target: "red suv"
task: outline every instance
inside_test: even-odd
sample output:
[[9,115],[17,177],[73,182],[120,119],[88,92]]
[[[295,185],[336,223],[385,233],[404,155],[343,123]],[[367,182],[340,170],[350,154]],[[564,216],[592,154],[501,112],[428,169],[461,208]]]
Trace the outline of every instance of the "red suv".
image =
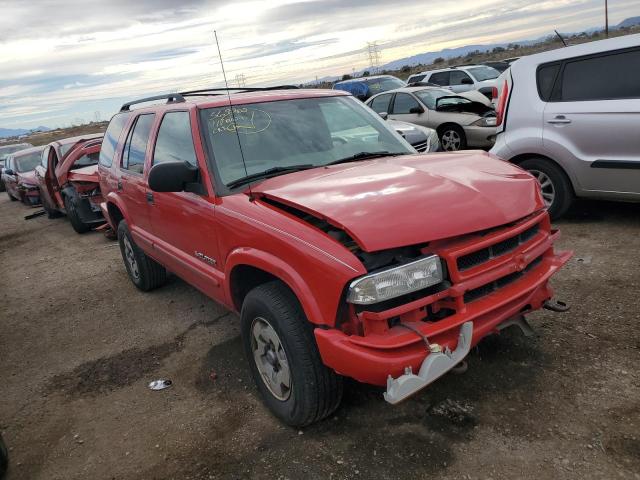
[[91,135],[67,138],[53,142],[46,146],[42,153],[40,165],[36,166],[35,174],[41,194],[43,207],[50,219],[61,213],[67,215],[74,230],[78,233],[84,233],[91,230],[94,226],[105,223],[99,206],[102,201],[100,193],[97,169],[98,160],[103,134],[93,134]]
[[[420,155],[371,110],[343,91],[245,89],[232,95],[213,90],[173,94],[124,105],[110,122],[100,153],[99,170],[104,215],[118,234],[121,252],[131,281],[144,292],[162,285],[169,270],[241,316],[242,339],[253,377],[265,402],[276,415],[290,425],[305,425],[328,416],[341,402],[343,376],[386,387],[385,400],[396,404],[462,362],[468,351],[484,337],[514,323],[526,329],[524,314],[551,304],[550,277],[570,258],[571,252],[554,253],[553,244],[560,234],[552,229],[536,180],[522,169],[479,151]],[[168,102],[130,110],[132,105],[162,98]]]

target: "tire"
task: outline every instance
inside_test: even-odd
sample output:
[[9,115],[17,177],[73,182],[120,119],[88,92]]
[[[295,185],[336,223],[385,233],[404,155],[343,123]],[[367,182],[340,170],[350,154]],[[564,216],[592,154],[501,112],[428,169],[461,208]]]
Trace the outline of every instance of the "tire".
[[[343,388],[342,378],[322,363],[313,332],[313,327],[306,317],[297,299],[287,286],[277,280],[257,286],[247,294],[242,305],[241,318],[242,341],[253,378],[263,400],[272,413],[286,424],[296,427],[305,426],[323,419],[330,415],[339,405],[342,398]],[[273,387],[264,379],[257,362],[263,363],[262,370],[270,368],[279,373],[287,368],[289,372],[288,388],[284,388],[285,382]],[[276,361],[277,365],[269,367],[269,356]],[[282,364],[289,366],[283,369]]]
[[467,145],[466,136],[463,129],[456,125],[446,125],[440,129],[440,140],[442,151],[457,151],[466,149]]
[[553,220],[557,219],[564,215],[571,205],[573,198],[573,190],[568,178],[562,169],[553,162],[544,158],[537,157],[525,160],[519,163],[519,166],[535,176],[540,184],[544,200],[551,218]]
[[123,220],[118,224],[117,235],[121,253],[129,277],[135,286],[139,289],[146,292],[162,286],[166,281],[167,273],[165,268],[146,255],[134,242],[129,231],[127,223]]
[[78,234],[82,234],[87,232],[91,230],[91,225],[85,223],[81,220],[77,211],[76,201],[72,196],[64,195],[64,203],[67,217],[68,217],[73,228]]

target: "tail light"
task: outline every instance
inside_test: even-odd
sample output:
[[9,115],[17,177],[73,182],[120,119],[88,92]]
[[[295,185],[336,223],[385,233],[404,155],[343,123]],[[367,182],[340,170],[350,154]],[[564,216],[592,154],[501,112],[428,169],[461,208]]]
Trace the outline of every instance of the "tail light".
[[496,111],[496,125],[499,126],[503,123],[507,100],[509,92],[509,88],[507,80],[505,80],[502,90],[500,94]]
[[492,87],[491,94],[492,92],[491,100],[496,99],[498,96],[498,91],[497,87]]

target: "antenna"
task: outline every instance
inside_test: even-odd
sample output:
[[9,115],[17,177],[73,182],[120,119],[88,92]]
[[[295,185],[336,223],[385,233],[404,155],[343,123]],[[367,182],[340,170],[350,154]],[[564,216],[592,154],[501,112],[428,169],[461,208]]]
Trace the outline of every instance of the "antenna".
[[558,37],[559,37],[562,42],[565,48],[566,46],[567,48],[567,44],[564,39],[561,35],[557,30],[554,30],[554,31]]
[[[244,157],[241,141],[236,122],[234,110],[232,105],[230,93],[226,75],[224,67],[223,59],[221,53],[220,45],[218,40],[217,31],[214,30],[214,35],[221,65],[224,80],[229,104],[229,108],[231,113],[232,120],[238,143],[240,153],[245,173],[248,177],[248,171]],[[249,198],[252,202],[254,198],[252,192],[251,185],[249,182],[248,186],[249,190]]]

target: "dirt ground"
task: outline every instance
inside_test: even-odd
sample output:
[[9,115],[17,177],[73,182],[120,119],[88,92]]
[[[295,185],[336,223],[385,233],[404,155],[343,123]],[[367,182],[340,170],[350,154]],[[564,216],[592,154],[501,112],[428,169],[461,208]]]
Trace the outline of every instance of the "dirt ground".
[[[570,313],[539,312],[529,317],[537,333],[531,340],[512,330],[484,341],[469,357],[469,369],[464,375],[448,375],[408,401],[394,408],[383,401],[381,390],[349,381],[342,406],[331,419],[300,431],[283,426],[268,413],[258,399],[241,351],[238,319],[177,278],[155,292],[143,295],[128,281],[117,246],[98,233],[77,236],[65,219],[22,219],[33,211],[1,194],[0,213],[0,429],[11,451],[8,480],[25,479],[356,479],[516,479],[606,479],[621,478],[640,479],[640,314],[640,205],[582,202],[559,225],[564,234],[559,247],[575,250],[576,257],[554,280],[557,296],[572,305]],[[149,391],[148,381],[169,377],[174,386],[164,391]]]

